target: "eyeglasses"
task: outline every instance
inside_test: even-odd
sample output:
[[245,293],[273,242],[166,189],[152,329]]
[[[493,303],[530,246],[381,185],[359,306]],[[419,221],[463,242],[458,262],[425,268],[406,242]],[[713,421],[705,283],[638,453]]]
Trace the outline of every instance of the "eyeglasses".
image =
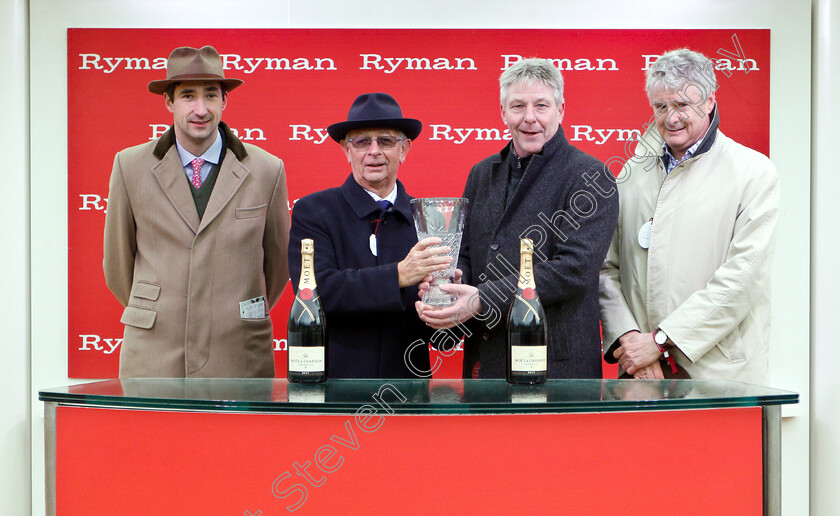
[[[380,149],[389,149],[394,148],[398,142],[407,139],[388,135],[390,136],[379,136],[375,138]],[[353,146],[354,149],[359,150],[366,150],[370,148],[373,138],[369,137],[354,137],[347,140],[349,144]]]

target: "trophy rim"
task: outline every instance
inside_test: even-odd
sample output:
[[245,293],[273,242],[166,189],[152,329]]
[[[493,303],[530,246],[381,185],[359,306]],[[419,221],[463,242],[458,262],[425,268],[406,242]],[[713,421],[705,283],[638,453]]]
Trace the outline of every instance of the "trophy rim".
[[417,197],[410,199],[410,204],[420,203],[424,201],[429,202],[462,202],[465,204],[469,204],[469,199],[462,197],[424,197],[422,198]]

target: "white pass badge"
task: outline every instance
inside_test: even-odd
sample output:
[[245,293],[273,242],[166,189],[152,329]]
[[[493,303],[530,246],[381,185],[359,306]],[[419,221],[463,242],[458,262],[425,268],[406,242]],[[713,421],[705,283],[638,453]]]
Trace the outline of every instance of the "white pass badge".
[[648,249],[650,244],[650,240],[652,228],[653,219],[649,219],[641,228],[638,235],[638,242],[640,246],[644,249]]
[[265,302],[265,298],[262,296],[239,302],[240,314],[241,319],[261,319],[266,317]]
[[370,250],[373,256],[377,256],[377,241],[376,236],[375,234],[371,234],[369,241]]

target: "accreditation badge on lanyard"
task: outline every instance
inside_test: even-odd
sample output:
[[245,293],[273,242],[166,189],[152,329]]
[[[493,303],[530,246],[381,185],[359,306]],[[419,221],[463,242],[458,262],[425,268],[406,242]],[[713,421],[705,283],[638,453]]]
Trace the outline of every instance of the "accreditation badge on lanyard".
[[649,249],[651,234],[652,230],[653,218],[651,218],[640,228],[638,235],[638,242],[640,246],[644,249]]

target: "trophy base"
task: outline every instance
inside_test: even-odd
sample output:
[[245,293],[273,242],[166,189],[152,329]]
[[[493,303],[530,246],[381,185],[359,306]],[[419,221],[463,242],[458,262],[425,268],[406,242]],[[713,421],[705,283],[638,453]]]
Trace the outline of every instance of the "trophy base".
[[424,295],[422,300],[424,304],[434,307],[446,307],[455,304],[458,298],[458,294],[443,292],[439,287],[439,285],[452,283],[452,278],[435,278],[429,289]]

